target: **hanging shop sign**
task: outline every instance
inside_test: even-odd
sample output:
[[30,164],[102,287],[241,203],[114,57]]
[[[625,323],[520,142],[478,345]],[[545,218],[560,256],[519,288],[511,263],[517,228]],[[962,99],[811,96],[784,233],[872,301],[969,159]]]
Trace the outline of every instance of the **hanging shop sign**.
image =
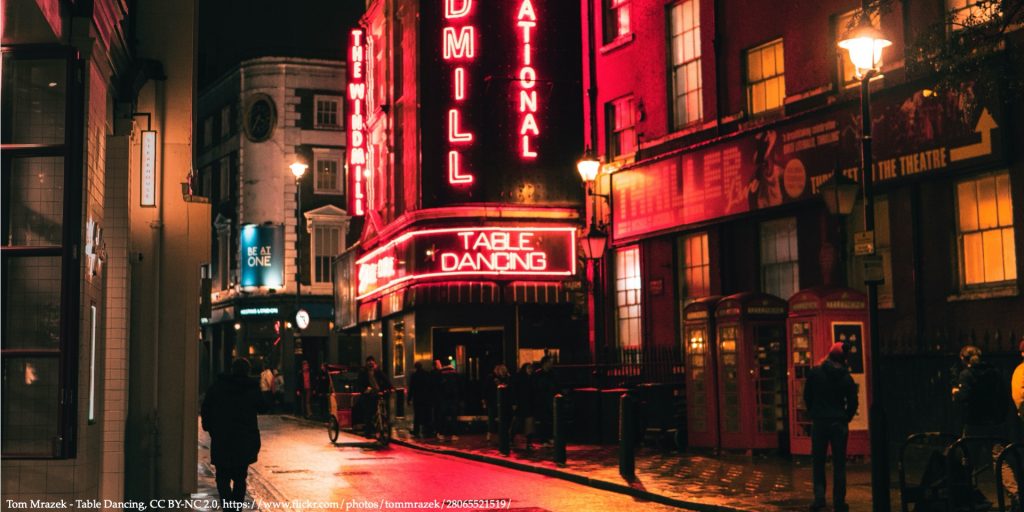
[[284,277],[284,231],[283,226],[250,225],[242,226],[240,237],[240,257],[241,275],[240,283],[243,288],[255,287],[278,288],[283,287]]
[[395,285],[414,279],[470,277],[474,276],[498,278],[551,278],[575,275],[575,227],[500,227],[487,228],[445,228],[410,232],[365,255],[356,262],[357,274],[357,299],[362,299]]
[[347,92],[346,99],[348,106],[347,160],[349,184],[349,214],[353,216],[361,216],[365,214],[365,185],[366,153],[367,149],[365,127],[366,84],[365,79],[365,37],[362,29],[353,29],[350,34],[349,45],[349,58],[347,72]]
[[[859,182],[860,114],[856,105],[846,105],[827,112],[779,123],[759,132],[746,134],[706,147],[613,174],[613,238],[620,240],[718,218],[809,199],[817,195],[819,186],[829,178],[837,167],[848,177]],[[1003,147],[996,101],[981,102],[971,87],[941,95],[903,89],[881,92],[873,102],[873,179],[879,184],[961,168],[1003,161]]]
[[561,170],[572,167],[582,142],[582,127],[571,121],[582,117],[579,17],[578,7],[562,0],[515,0],[498,2],[487,0],[442,0],[422,8],[420,34],[423,57],[420,89],[425,100],[420,108],[423,126],[435,126],[439,129],[422,130],[424,203],[431,207],[471,201],[536,204],[573,202],[579,183]]
[[152,130],[142,131],[141,150],[141,175],[140,206],[145,207],[156,207],[156,184],[157,174],[156,170],[157,132]]

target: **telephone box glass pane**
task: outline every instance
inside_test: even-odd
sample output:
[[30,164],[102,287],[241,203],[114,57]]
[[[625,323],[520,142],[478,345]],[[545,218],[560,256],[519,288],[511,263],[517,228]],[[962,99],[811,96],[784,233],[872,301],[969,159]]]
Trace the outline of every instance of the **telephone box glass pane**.
[[707,375],[705,369],[705,360],[707,351],[706,340],[706,328],[700,327],[698,328],[690,328],[687,333],[687,342],[686,351],[689,367],[689,382],[688,386],[689,392],[688,400],[689,406],[688,416],[690,420],[689,425],[693,430],[702,432],[707,431]]
[[724,326],[719,328],[720,352],[722,372],[722,415],[724,423],[724,431],[730,433],[739,433],[741,428],[740,391],[739,369],[736,350],[738,329],[734,326]]
[[810,437],[811,421],[807,414],[806,406],[802,398],[808,372],[813,366],[812,352],[813,342],[811,324],[807,322],[793,322],[791,329],[792,357],[794,374],[791,398],[794,404],[795,417],[794,425],[796,426],[794,434],[800,437]]
[[763,325],[754,327],[755,368],[757,373],[756,386],[758,431],[763,433],[780,432],[783,428],[785,400],[784,389],[786,364],[784,358],[783,328],[773,325]]

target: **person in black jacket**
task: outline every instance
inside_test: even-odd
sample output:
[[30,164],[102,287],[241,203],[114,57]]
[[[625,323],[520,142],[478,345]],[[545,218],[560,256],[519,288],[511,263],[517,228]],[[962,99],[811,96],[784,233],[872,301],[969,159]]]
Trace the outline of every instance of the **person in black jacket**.
[[439,414],[434,424],[437,430],[437,440],[442,441],[456,441],[460,438],[455,434],[460,395],[458,375],[454,367],[448,365],[441,368],[437,371],[436,394],[435,398]]
[[486,440],[490,440],[492,434],[497,432],[499,418],[499,414],[497,400],[497,391],[499,386],[508,384],[509,378],[509,373],[507,367],[503,364],[497,364],[487,378],[483,379],[483,405],[488,417]]
[[380,393],[392,390],[392,386],[388,378],[380,369],[374,357],[369,355],[365,360],[365,365],[361,372],[357,381],[357,387],[361,392],[358,405],[360,409],[364,427],[364,436],[369,438],[374,436],[374,415],[376,414],[378,402],[381,398]]
[[233,360],[230,375],[221,375],[206,393],[201,409],[202,428],[211,435],[211,462],[216,468],[215,480],[221,498],[223,510],[239,510],[244,507],[248,466],[256,462],[261,445],[257,416],[261,398],[258,381],[249,377],[250,363],[244,358]]
[[514,442],[515,435],[520,432],[526,436],[528,447],[533,434],[533,421],[532,404],[530,386],[530,379],[533,372],[533,363],[524,363],[516,374],[510,378],[510,393],[512,400],[513,419],[509,434],[510,443]]
[[415,362],[414,371],[410,377],[410,381],[408,393],[407,402],[413,405],[414,419],[412,434],[416,437],[422,437],[428,435],[428,431],[432,429],[432,420],[431,387],[430,376],[423,368],[421,362]]
[[960,352],[961,369],[955,376],[955,382],[952,390],[953,400],[961,406],[964,436],[993,436],[999,433],[999,426],[1005,419],[1010,409],[1010,396],[1005,383],[995,367],[981,359],[982,353],[980,349],[968,344]]
[[804,389],[804,399],[809,417],[812,421],[812,445],[814,501],[810,509],[819,510],[825,507],[826,478],[825,469],[827,451],[831,446],[833,462],[833,510],[840,512],[848,510],[846,502],[846,451],[849,431],[848,424],[858,412],[858,394],[857,387],[846,364],[846,356],[843,343],[834,343],[826,359],[808,373]]
[[557,391],[557,385],[552,371],[553,357],[545,355],[540,361],[539,366],[534,372],[531,379],[532,409],[535,421],[536,438],[542,443],[542,447],[549,446],[553,423],[553,398]]

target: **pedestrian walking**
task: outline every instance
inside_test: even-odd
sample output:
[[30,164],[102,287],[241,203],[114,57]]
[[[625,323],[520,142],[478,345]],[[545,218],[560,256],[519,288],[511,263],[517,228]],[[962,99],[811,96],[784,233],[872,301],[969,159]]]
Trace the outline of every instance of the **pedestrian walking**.
[[497,391],[499,386],[508,384],[509,378],[509,373],[507,367],[503,364],[497,364],[492,371],[490,377],[484,380],[483,384],[484,388],[483,393],[483,405],[488,417],[486,440],[490,441],[492,434],[497,433],[499,412],[498,410]]
[[302,360],[301,365],[302,384],[303,384],[301,396],[301,415],[306,418],[310,418],[312,415],[311,403],[312,397],[312,381],[310,371],[310,366],[308,360]]
[[330,412],[329,405],[330,390],[329,378],[329,371],[326,363],[321,363],[314,385],[314,392],[316,397],[317,411],[317,418],[325,421]]
[[207,392],[201,407],[202,428],[211,434],[211,462],[215,467],[215,478],[223,510],[238,511],[245,507],[247,473],[249,465],[256,462],[261,445],[257,416],[261,397],[259,384],[249,377],[250,365],[248,360],[242,358],[232,361],[231,374],[221,375]]
[[273,402],[272,411],[276,411],[283,410],[285,393],[285,382],[284,377],[277,368],[273,368],[273,384],[272,388],[273,392]]
[[262,409],[266,412],[270,412],[272,408],[274,397],[273,393],[274,377],[273,373],[269,366],[265,366],[260,374],[259,385],[262,401]]
[[535,438],[541,442],[542,448],[551,445],[551,439],[553,420],[553,398],[557,391],[557,385],[552,371],[553,361],[552,356],[544,355],[541,360],[538,367],[531,377],[531,398],[533,402],[532,409],[534,420]]
[[440,416],[437,426],[437,438],[441,441],[456,441],[460,438],[455,434],[456,423],[460,396],[459,389],[458,375],[456,371],[450,364],[440,369],[439,374],[437,399],[439,403]]
[[431,419],[430,431],[426,434],[429,436],[434,436],[439,434],[442,416],[441,398],[442,392],[442,370],[443,366],[440,360],[435,359],[433,362],[433,368],[428,374],[428,380],[427,378],[429,399],[428,400],[431,411],[430,415]]
[[833,471],[833,510],[837,512],[847,511],[846,494],[846,452],[849,432],[848,425],[857,413],[858,405],[857,387],[846,364],[846,355],[843,343],[834,343],[824,361],[810,370],[806,380],[803,397],[812,425],[811,437],[812,445],[814,501],[811,507],[811,511],[822,510],[825,506],[826,482],[825,469],[827,452],[831,447]]
[[523,434],[526,439],[526,447],[530,449],[530,443],[533,432],[533,420],[530,381],[533,370],[533,363],[524,363],[516,374],[510,379],[511,385],[510,394],[512,398],[513,410],[513,419],[509,434],[511,444],[517,434]]
[[410,379],[407,402],[413,406],[414,418],[412,435],[417,438],[426,436],[431,428],[432,421],[431,390],[430,375],[423,368],[422,363],[416,362]]

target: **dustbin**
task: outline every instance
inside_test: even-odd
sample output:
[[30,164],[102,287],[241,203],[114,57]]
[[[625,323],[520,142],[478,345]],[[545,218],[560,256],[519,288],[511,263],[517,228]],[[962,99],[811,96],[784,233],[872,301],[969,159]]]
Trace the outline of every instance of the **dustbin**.
[[624,388],[615,388],[611,389],[601,390],[600,416],[601,418],[600,423],[601,443],[606,444],[613,444],[618,442],[619,438],[619,403],[621,395],[630,391]]
[[599,444],[601,440],[601,418],[600,414],[601,408],[601,398],[600,391],[596,388],[579,388],[571,390],[572,422],[569,429],[569,441],[574,444]]

